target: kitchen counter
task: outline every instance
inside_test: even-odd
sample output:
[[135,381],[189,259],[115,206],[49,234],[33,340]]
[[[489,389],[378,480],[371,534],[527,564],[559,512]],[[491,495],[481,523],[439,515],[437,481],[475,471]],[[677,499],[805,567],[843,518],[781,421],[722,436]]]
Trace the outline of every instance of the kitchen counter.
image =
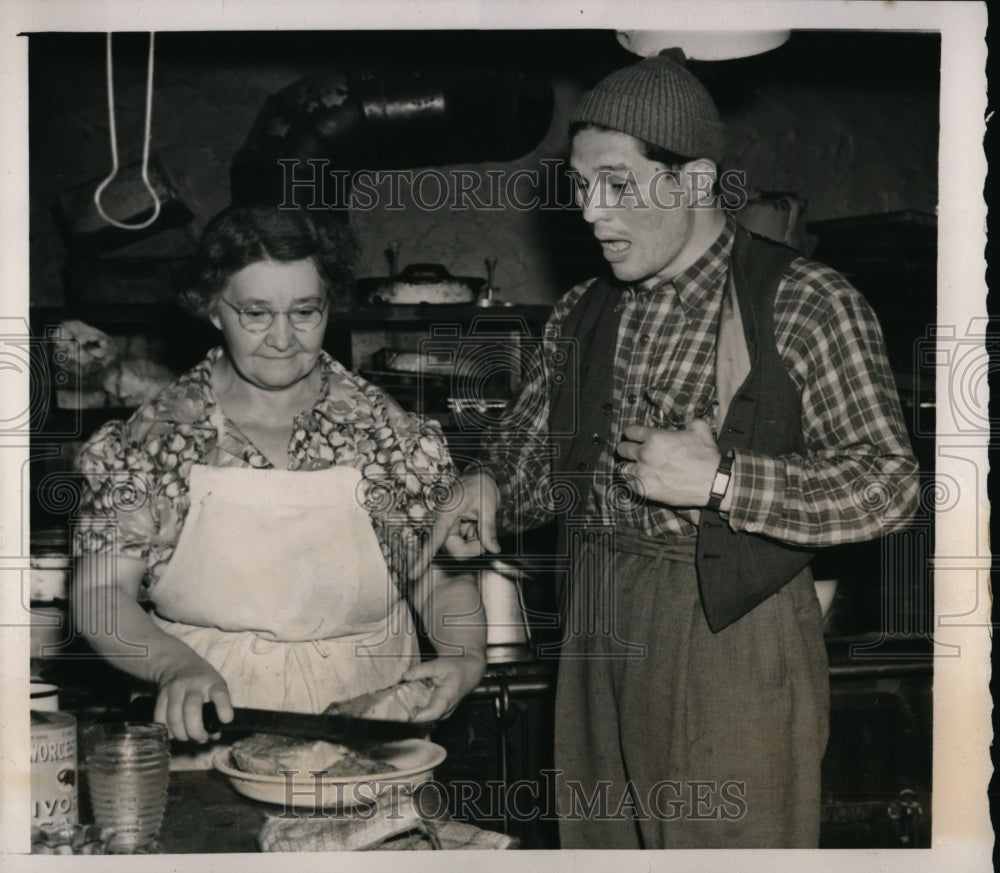
[[[166,812],[158,839],[160,850],[162,854],[235,853],[256,853],[261,851],[257,843],[258,834],[268,817],[282,815],[283,807],[251,800],[237,793],[222,774],[215,771],[171,772]],[[518,842],[465,824],[450,823],[446,814],[439,814],[435,819],[443,848],[484,848],[488,849],[517,848]],[[379,848],[399,850],[430,849],[427,837],[417,830],[394,836]],[[298,814],[302,820],[314,823],[311,810],[301,809]]]
[[[532,777],[540,768],[552,765],[547,748],[552,729],[548,711],[552,695],[554,661],[490,664],[482,681],[454,715],[436,726],[431,737],[449,751],[448,759],[434,771],[446,794],[438,810],[454,804],[453,780],[465,785],[489,779],[511,781]],[[171,771],[166,812],[158,840],[164,854],[225,853],[258,853],[257,835],[269,815],[280,815],[284,808],[244,797],[233,789],[224,775],[214,770]],[[487,810],[485,817],[476,816],[480,806],[452,809],[457,821],[476,825],[487,830],[507,833],[524,848],[554,848],[556,830],[551,822],[506,822],[500,810]],[[80,724],[113,716],[125,717],[125,712],[76,712]],[[83,788],[81,820],[90,821]],[[67,694],[68,701],[78,701],[79,695]]]
[[164,853],[242,853],[259,851],[256,840],[258,831],[269,813],[280,812],[280,808],[246,798],[236,792],[221,773],[210,771],[184,771],[171,773],[166,812],[158,840]]
[[[823,847],[828,848],[927,846],[930,832],[932,693],[934,644],[925,638],[876,634],[867,636],[827,637],[831,684],[831,734],[823,769]],[[545,816],[545,803],[539,800],[539,815],[512,816],[486,787],[534,779],[552,765],[554,662],[549,661],[491,664],[482,682],[449,718],[435,727],[431,738],[448,750],[448,757],[434,772],[447,794],[447,807],[455,820],[510,835],[525,849],[557,848],[556,822]],[[280,808],[237,795],[223,775],[212,771],[172,772],[166,816],[160,838],[164,853],[221,853],[258,852],[256,837],[268,814],[280,813]],[[92,701],[95,686],[107,688],[116,674],[108,668],[107,683],[95,681],[101,665],[86,661],[56,679],[79,723],[113,718],[117,709]],[[921,809],[906,822],[899,820],[898,807],[915,799]]]

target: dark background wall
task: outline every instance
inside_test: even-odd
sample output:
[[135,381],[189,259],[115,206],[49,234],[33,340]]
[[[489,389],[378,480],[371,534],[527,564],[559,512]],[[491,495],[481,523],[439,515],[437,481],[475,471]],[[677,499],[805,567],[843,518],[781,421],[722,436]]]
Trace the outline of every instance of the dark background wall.
[[[806,202],[804,219],[813,220],[901,210],[936,211],[939,41],[934,34],[796,32],[785,46],[756,58],[690,65],[714,93],[729,127],[726,167],[745,170],[750,191],[792,191]],[[636,60],[618,45],[612,32],[550,32],[272,33],[161,33],[157,37],[151,144],[195,218],[192,231],[229,202],[229,166],[268,96],[313,71],[367,59],[406,67],[444,58],[457,65],[493,61],[536,72],[552,81],[556,104],[549,132],[533,151],[513,162],[456,164],[451,168],[538,170],[541,160],[566,156],[566,117],[577,96],[603,73]],[[404,210],[354,210],[350,218],[363,247],[357,275],[383,275],[388,267],[383,253],[391,239],[401,242],[401,262],[441,262],[458,275],[485,275],[484,257],[497,255],[500,297],[523,302],[550,302],[600,264],[582,221],[570,210],[543,211],[508,208],[489,212],[415,209],[403,190]],[[35,305],[65,302],[65,244],[51,212],[55,200],[70,187],[103,176],[111,168],[103,34],[40,34],[29,36],[31,292]],[[125,33],[115,37],[115,79],[119,153],[122,165],[140,160],[145,90],[146,36]],[[185,247],[184,237],[167,235],[132,246],[134,253],[173,254]]]

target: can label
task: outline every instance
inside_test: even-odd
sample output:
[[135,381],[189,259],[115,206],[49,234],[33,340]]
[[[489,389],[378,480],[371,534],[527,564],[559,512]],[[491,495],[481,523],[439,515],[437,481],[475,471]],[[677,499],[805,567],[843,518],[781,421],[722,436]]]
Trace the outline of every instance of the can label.
[[78,815],[77,758],[77,731],[75,718],[68,713],[31,711],[30,749],[32,829],[57,830],[62,827],[76,825]]

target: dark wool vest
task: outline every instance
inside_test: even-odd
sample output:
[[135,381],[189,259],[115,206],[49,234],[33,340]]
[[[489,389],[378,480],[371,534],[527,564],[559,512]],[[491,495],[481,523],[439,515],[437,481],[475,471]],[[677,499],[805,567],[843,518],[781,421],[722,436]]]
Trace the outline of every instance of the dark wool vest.
[[[801,427],[801,398],[779,355],[774,334],[774,298],[782,275],[798,253],[781,245],[755,238],[738,226],[733,246],[730,268],[750,365],[749,372],[734,394],[717,436],[720,452],[744,448],[772,456],[805,452]],[[550,432],[557,454],[552,466],[573,484],[581,509],[596,464],[611,434],[611,422],[616,416],[613,382],[614,357],[621,312],[616,310],[621,290],[600,278],[590,286],[563,322],[561,337],[576,340],[578,367],[567,366],[555,372],[550,391]],[[783,586],[807,566],[813,552],[781,543],[759,534],[733,531],[718,513],[702,509],[698,531],[696,561],[701,599],[708,625],[716,632],[733,623]]]

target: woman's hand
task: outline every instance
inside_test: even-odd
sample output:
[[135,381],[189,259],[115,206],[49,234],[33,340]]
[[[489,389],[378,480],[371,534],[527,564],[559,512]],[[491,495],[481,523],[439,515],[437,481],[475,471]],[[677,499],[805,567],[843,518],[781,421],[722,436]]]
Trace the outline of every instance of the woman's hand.
[[416,665],[403,674],[402,681],[429,679],[434,685],[430,701],[412,717],[414,722],[429,722],[450,716],[461,700],[478,685],[485,671],[485,658],[478,654],[469,652],[463,656],[441,657]]
[[[78,565],[74,581],[79,601],[88,609],[113,610],[114,622],[96,621],[85,610],[76,614],[77,627],[94,649],[125,671],[141,680],[154,682],[160,688],[154,714],[155,721],[166,724],[175,739],[204,742],[210,739],[200,716],[203,703],[214,702],[221,722],[227,723],[234,718],[227,685],[221,676],[186,644],[157,627],[145,610],[137,603],[138,593],[146,568],[144,559],[117,556],[115,578],[111,583],[96,572],[97,562],[85,560]],[[136,652],[146,651],[146,657],[136,657]]]
[[202,708],[205,703],[212,702],[222,723],[232,722],[234,715],[226,682],[212,666],[192,652],[192,657],[184,659],[164,670],[159,679],[159,691],[153,719],[167,725],[172,737],[177,740],[203,743],[210,739],[202,721]]
[[417,721],[431,721],[450,715],[462,698],[477,685],[485,672],[486,656],[486,625],[485,614],[476,577],[471,573],[457,573],[434,566],[419,580],[412,593],[412,601],[423,622],[428,638],[439,656],[435,659],[416,665],[403,674],[403,680],[430,678],[435,688],[428,704],[413,719]]

